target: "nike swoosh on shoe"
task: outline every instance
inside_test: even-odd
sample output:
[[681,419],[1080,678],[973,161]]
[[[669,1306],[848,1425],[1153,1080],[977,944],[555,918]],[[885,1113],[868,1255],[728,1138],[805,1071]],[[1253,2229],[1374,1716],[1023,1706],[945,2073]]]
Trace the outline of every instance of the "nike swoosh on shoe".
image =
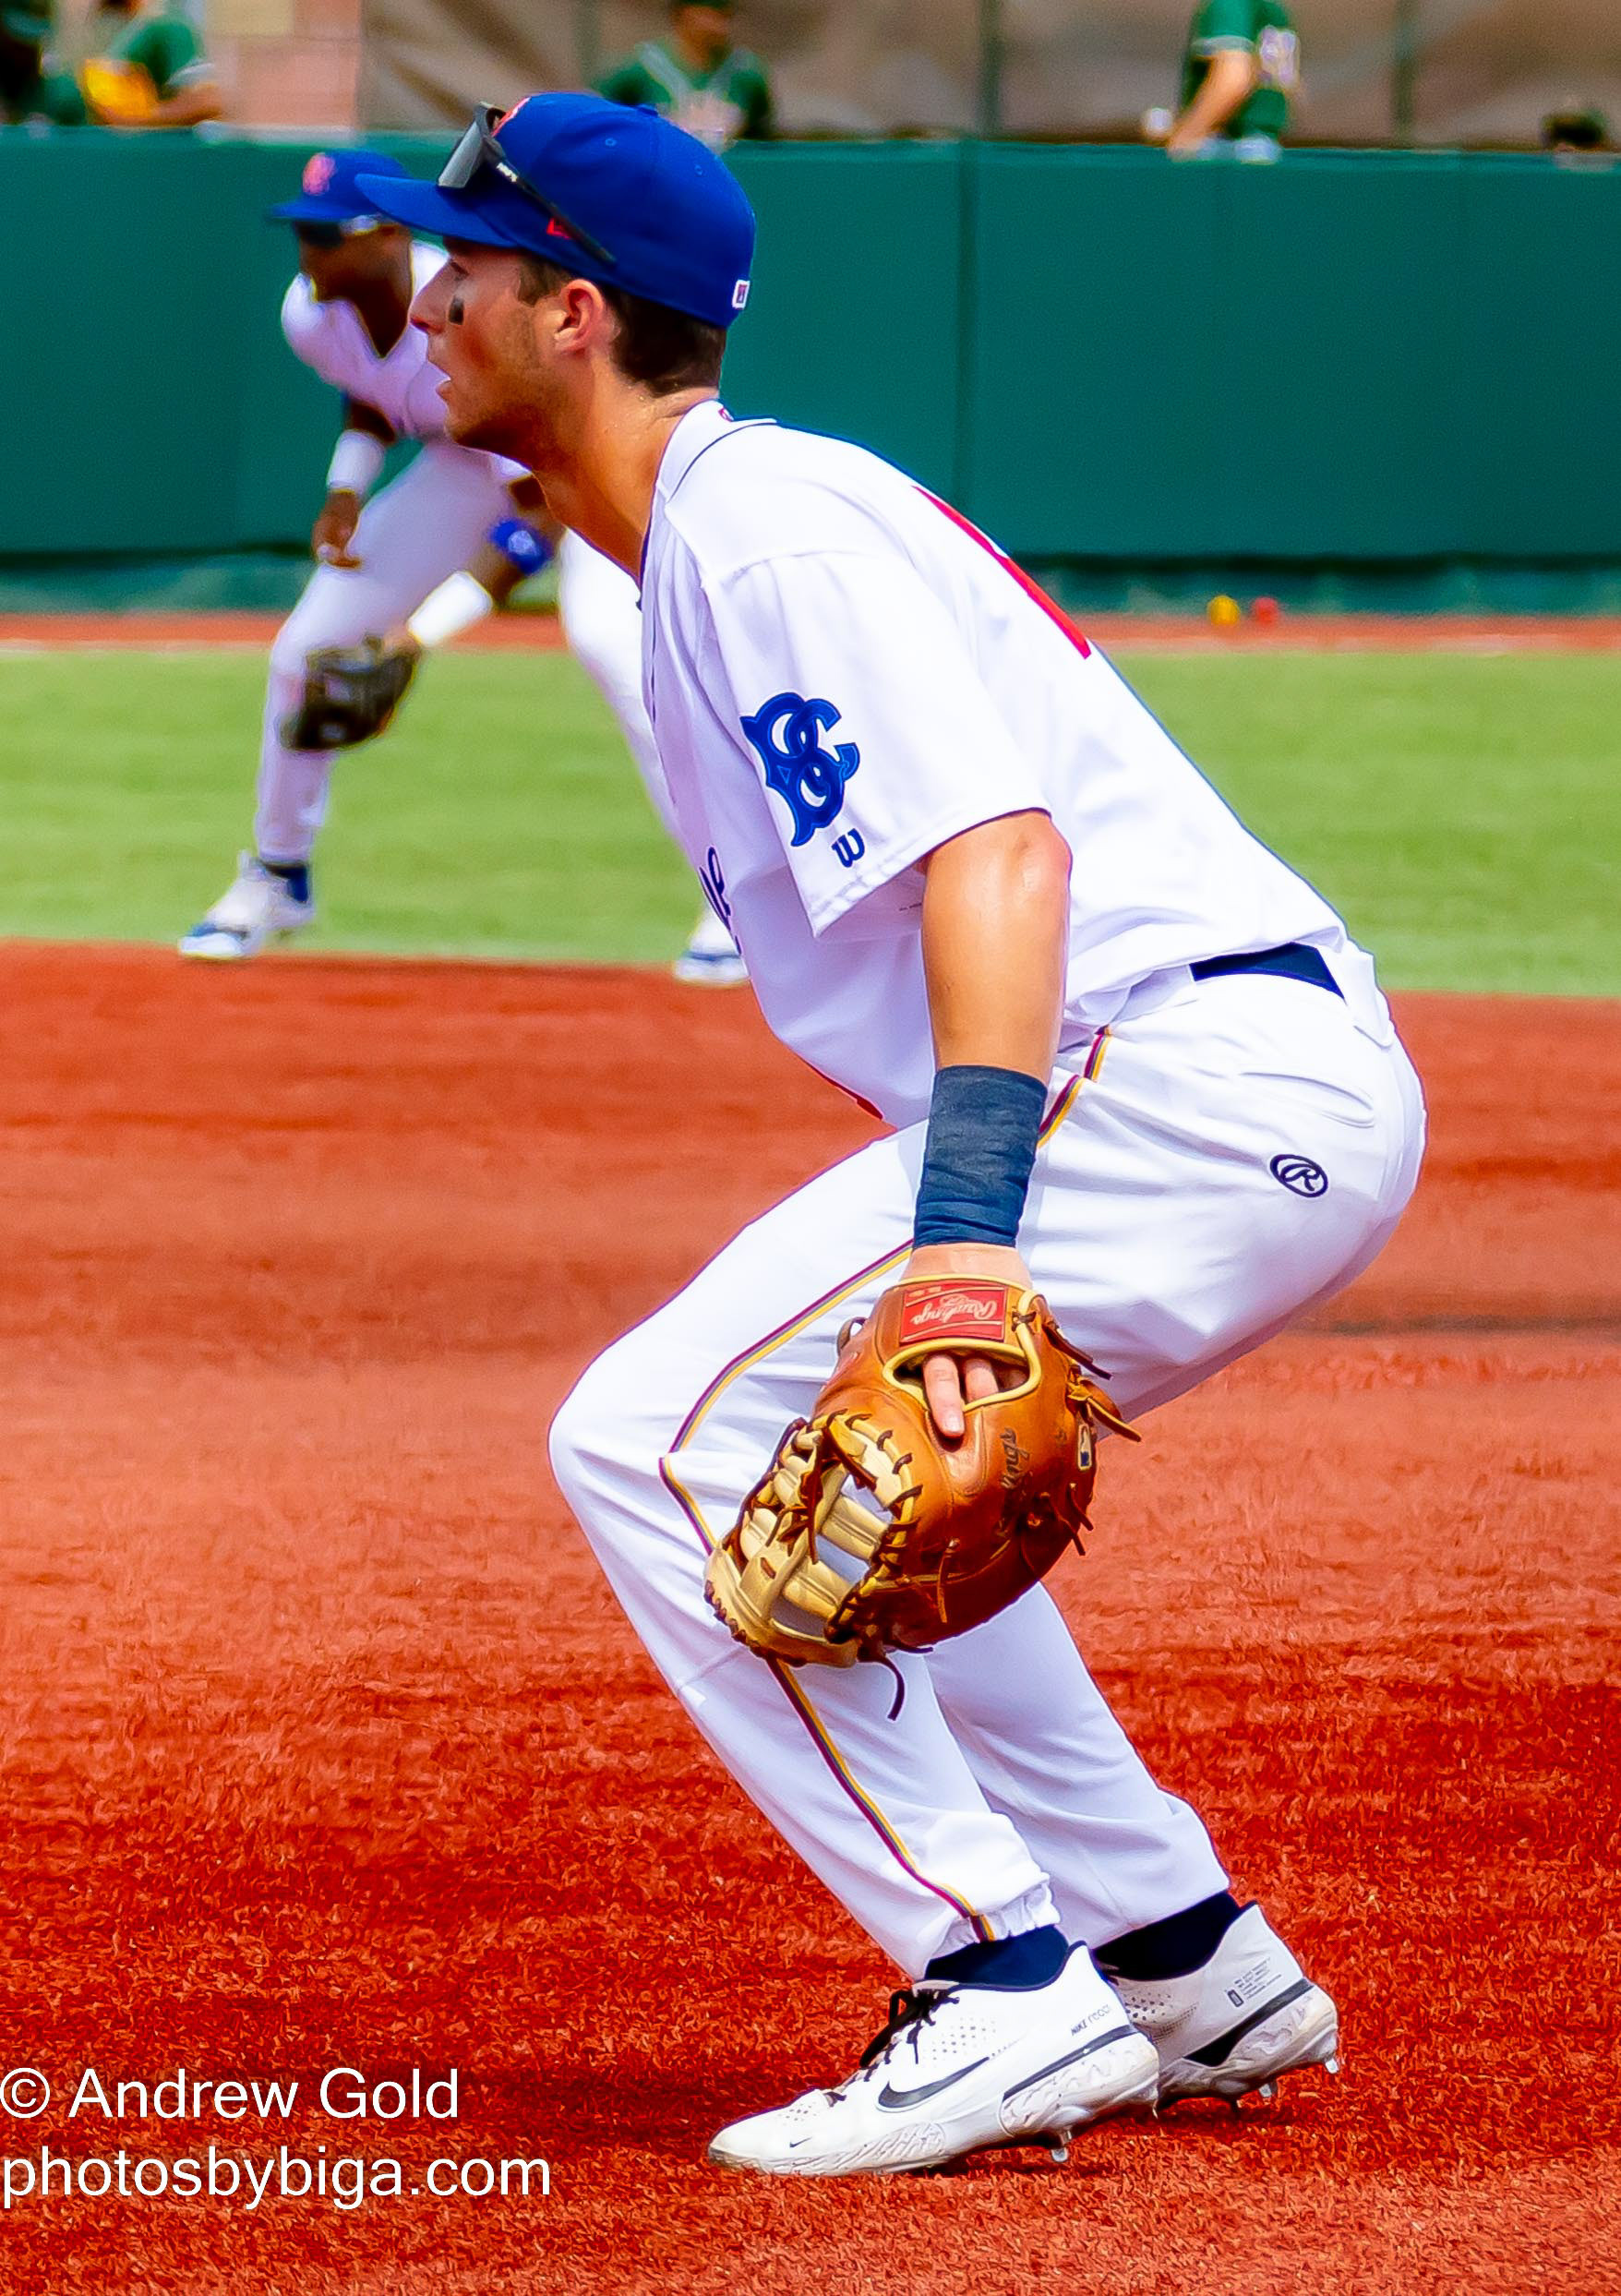
[[934,2082],[908,2091],[897,2091],[886,2084],[877,2098],[879,2109],[889,2110],[903,2110],[937,2096],[991,2062],[986,2056]]

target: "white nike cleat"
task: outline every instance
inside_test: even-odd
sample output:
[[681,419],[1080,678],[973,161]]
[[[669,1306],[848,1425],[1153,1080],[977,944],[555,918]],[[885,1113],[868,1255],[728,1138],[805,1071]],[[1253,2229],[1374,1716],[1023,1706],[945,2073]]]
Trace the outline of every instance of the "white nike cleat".
[[1135,2031],[1083,1947],[1076,1946],[1049,1985],[1020,1990],[923,1980],[892,1997],[890,2018],[849,2079],[836,2088],[814,2090],[783,2108],[738,2122],[718,2134],[707,2157],[721,2166],[781,2175],[828,2176],[927,2170],[986,2146],[1043,2142],[1059,2158],[1069,2134],[1125,2107],[1153,2105],[1159,2077],[1153,2044]]
[[1185,1977],[1145,1982],[1111,1979],[1135,2025],[1155,2043],[1160,2062],[1159,2103],[1214,2096],[1233,2101],[1256,2090],[1268,2094],[1279,2076],[1315,2064],[1338,2072],[1338,2010],[1329,1996],[1305,1977],[1297,1961],[1270,1928],[1258,1905],[1251,1905],[1231,1925],[1208,1962]]
[[688,984],[725,987],[745,984],[749,977],[746,964],[728,930],[707,906],[698,920],[685,950],[671,968],[675,979]]
[[239,855],[236,879],[201,920],[182,937],[177,948],[183,956],[217,961],[234,961],[258,955],[271,941],[288,936],[309,925],[316,913],[314,901],[295,899],[285,881],[249,853]]

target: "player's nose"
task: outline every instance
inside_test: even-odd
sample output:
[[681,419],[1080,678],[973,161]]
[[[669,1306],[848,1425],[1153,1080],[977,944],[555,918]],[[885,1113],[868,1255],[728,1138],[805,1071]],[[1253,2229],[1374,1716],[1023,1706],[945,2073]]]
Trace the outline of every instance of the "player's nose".
[[449,288],[442,269],[423,285],[413,301],[409,316],[413,325],[431,337],[443,330],[449,299]]

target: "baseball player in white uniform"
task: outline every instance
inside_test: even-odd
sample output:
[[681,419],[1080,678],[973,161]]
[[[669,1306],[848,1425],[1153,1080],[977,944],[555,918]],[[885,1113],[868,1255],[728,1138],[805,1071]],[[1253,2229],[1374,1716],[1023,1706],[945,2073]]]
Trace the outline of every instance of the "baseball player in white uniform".
[[[642,699],[641,613],[637,585],[630,575],[576,535],[564,528],[558,540],[558,611],[565,640],[615,715],[653,803],[666,829],[678,848],[680,837],[666,800],[653,733]],[[685,947],[671,968],[676,979],[698,987],[732,987],[747,981],[747,966],[726,924],[705,899]]]
[[[186,956],[235,961],[305,928],[316,915],[310,872],[338,750],[293,747],[287,737],[312,652],[377,636],[429,649],[467,630],[547,556],[556,527],[541,514],[534,482],[518,466],[446,439],[443,408],[422,334],[407,323],[412,298],[445,260],[441,252],[366,207],[355,186],[362,172],[404,176],[398,162],[362,149],[316,153],[306,166],[298,196],[270,210],[297,232],[301,265],[282,301],[282,329],[294,354],[344,396],[345,426],[329,466],[327,496],[311,540],[318,567],[272,646],[262,728],[254,851],[241,855],[233,884],[178,944]],[[640,693],[641,620],[633,582],[576,536],[560,537],[559,608],[569,643],[617,715],[633,759],[644,774],[654,748]],[[676,968],[679,978],[723,986],[747,977],[730,936],[707,908]],[[389,446],[398,439],[420,441],[420,451],[399,477],[374,496]]]
[[[654,116],[552,95],[476,119],[436,186],[368,185],[379,206],[447,238],[451,260],[417,300],[455,439],[523,462],[566,522],[642,582],[644,681],[670,818],[745,954],[765,1016],[786,1043],[887,1118],[894,1130],[779,1203],[584,1374],[551,1428],[554,1471],[633,1625],[714,1752],[908,1980],[853,2074],[721,2131],[710,2158],[737,2169],[813,2175],[925,2167],[988,2144],[1066,2134],[1129,2103],[1247,2093],[1337,2054],[1338,2013],[1255,1905],[1239,1903],[1200,1818],[1157,1785],[1106,1705],[1044,1588],[931,1653],[895,1655],[904,1699],[882,1667],[789,1668],[735,1644],[704,1603],[705,1558],[832,1368],[839,1328],[901,1275],[1035,1283],[1132,1417],[1169,1401],[1339,1288],[1379,1251],[1413,1188],[1423,1148],[1423,1099],[1365,956],[1325,901],[1245,829],[1100,654],[966,520],[859,447],[726,415],[715,394],[726,326],[747,299],[753,219],[724,165]],[[996,1375],[939,1355],[924,1373],[936,1426],[950,1444]]]

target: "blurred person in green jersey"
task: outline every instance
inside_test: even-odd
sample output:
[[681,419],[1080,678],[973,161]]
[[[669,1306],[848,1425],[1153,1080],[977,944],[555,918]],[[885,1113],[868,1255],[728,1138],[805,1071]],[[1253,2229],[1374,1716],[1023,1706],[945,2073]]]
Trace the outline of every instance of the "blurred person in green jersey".
[[88,115],[80,90],[71,73],[58,66],[48,51],[53,29],[48,8],[26,6],[0,6],[0,124],[10,126],[35,124],[75,126],[85,124]]
[[767,138],[774,133],[773,102],[765,70],[751,51],[733,45],[732,0],[670,0],[668,34],[661,41],[647,41],[598,81],[597,91],[616,102],[650,106],[715,151],[737,140]]
[[1225,157],[1262,162],[1277,159],[1291,102],[1300,87],[1300,42],[1283,0],[1197,0],[1183,54],[1179,111],[1160,131],[1172,158]]
[[188,9],[177,5],[142,6],[142,0],[105,0],[94,29],[94,49],[79,68],[78,80],[91,121],[107,126],[154,127],[189,126],[219,116],[223,107],[214,70]]

